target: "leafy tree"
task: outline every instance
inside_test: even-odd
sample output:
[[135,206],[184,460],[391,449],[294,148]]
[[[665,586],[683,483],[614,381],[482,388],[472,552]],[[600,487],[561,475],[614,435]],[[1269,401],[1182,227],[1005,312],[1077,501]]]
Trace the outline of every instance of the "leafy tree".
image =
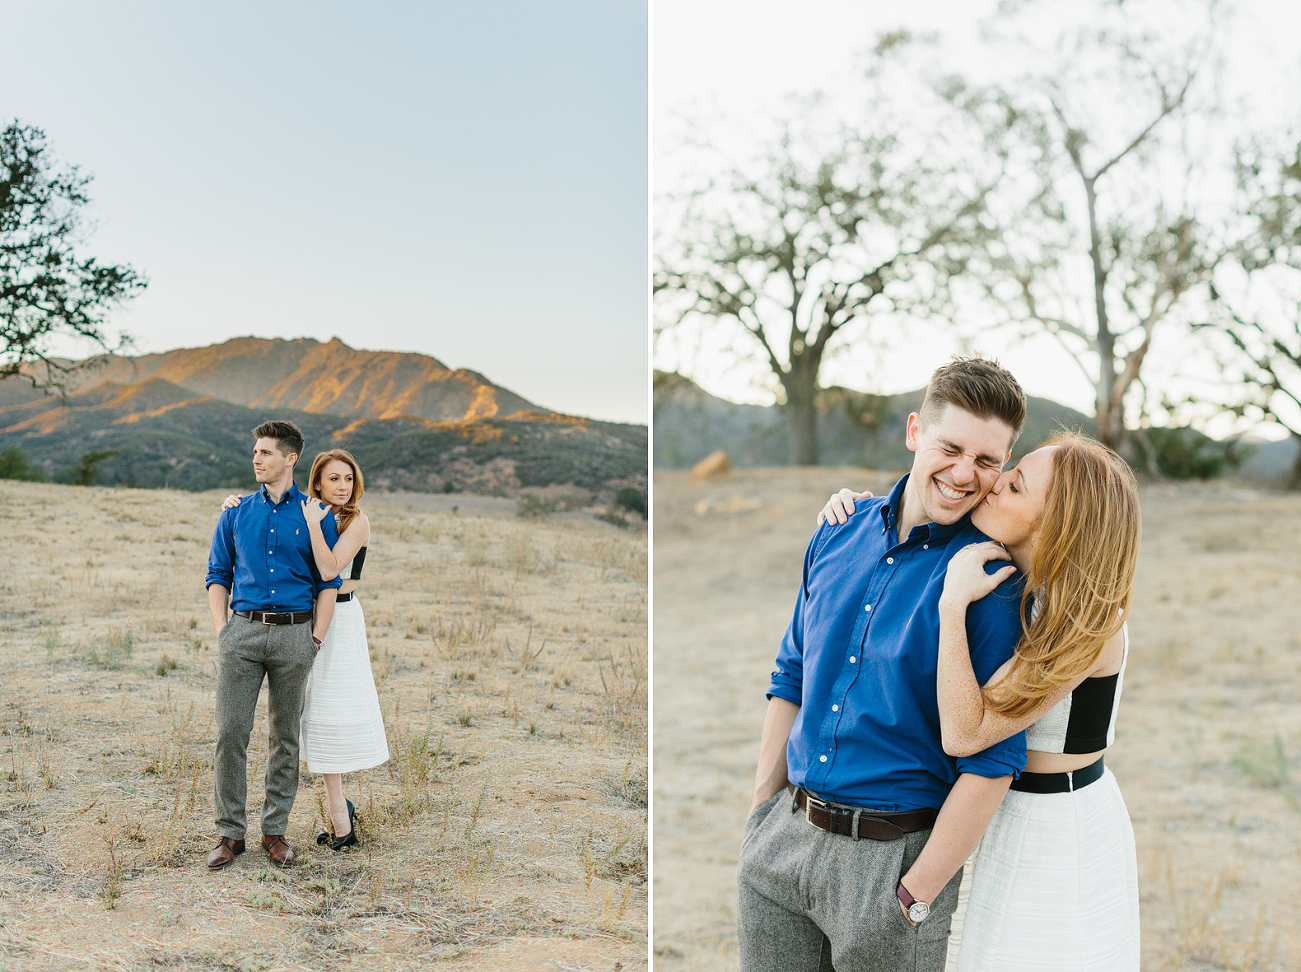
[[94,450],[82,455],[74,472],[73,485],[91,486],[95,483],[98,473],[97,464],[104,459],[120,455],[120,450]]
[[14,446],[0,452],[0,479],[32,481],[43,481],[45,477],[41,472],[30,465],[25,455],[19,447]]
[[870,125],[836,124],[817,130],[811,105],[798,111],[752,166],[731,166],[717,178],[677,200],[671,228],[658,246],[654,284],[657,312],[656,337],[688,325],[737,335],[771,370],[783,390],[794,464],[813,465],[819,461],[815,403],[820,369],[834,342],[843,344],[852,333],[862,340],[866,323],[897,313],[933,313],[947,307],[947,282],[965,269],[975,244],[988,233],[983,218],[985,198],[998,178],[905,134],[904,122],[892,120],[883,100],[872,105]]
[[104,328],[108,313],[146,287],[146,280],[129,266],[104,264],[79,252],[85,237],[83,211],[89,200],[85,190],[91,179],[72,166],[57,166],[40,129],[14,120],[0,134],[0,379],[24,372],[24,366],[37,361],[45,363],[40,376],[25,371],[33,383],[58,384],[59,374],[70,370],[46,355],[55,336],[82,336],[111,351]]

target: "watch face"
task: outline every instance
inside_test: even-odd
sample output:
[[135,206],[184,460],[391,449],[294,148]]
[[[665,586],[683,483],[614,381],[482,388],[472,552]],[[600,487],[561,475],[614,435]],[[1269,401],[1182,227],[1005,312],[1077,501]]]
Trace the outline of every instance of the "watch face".
[[929,907],[926,903],[920,902],[915,902],[908,908],[908,915],[911,921],[915,923],[919,923],[925,919],[929,913]]

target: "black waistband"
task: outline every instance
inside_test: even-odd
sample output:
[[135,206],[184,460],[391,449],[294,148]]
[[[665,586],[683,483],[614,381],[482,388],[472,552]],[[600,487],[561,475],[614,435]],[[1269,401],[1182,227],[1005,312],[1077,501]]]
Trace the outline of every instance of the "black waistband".
[[339,594],[336,598],[336,603],[342,603],[352,600],[355,592],[347,592],[349,593]]
[[1016,791],[1042,794],[1068,792],[1082,788],[1100,779],[1104,770],[1104,757],[1099,757],[1094,763],[1073,772],[1051,773],[1022,773],[1011,785],[1011,789]]

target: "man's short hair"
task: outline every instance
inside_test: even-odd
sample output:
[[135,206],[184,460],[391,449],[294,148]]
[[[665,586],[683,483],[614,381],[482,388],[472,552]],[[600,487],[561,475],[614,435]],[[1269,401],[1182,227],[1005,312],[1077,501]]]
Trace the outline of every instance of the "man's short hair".
[[261,424],[251,432],[257,438],[274,438],[277,442],[277,447],[283,456],[291,454],[301,456],[304,448],[304,440],[300,429],[292,422],[276,420],[271,420]]
[[1024,393],[1016,379],[996,361],[978,356],[969,357],[955,356],[950,362],[936,369],[929,382],[919,416],[925,424],[937,418],[945,405],[952,405],[983,419],[997,419],[1013,430],[1013,444],[1020,435],[1026,414],[1026,402]]

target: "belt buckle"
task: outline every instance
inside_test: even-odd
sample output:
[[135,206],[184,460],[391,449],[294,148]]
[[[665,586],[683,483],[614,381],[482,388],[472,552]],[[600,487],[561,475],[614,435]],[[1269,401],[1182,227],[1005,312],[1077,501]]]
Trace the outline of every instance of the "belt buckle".
[[805,813],[807,822],[811,825],[816,827],[811,818],[811,813],[817,803],[818,809],[829,812],[830,808],[828,802],[817,798],[805,790],[806,798],[806,802]]
[[282,612],[265,612],[261,612],[261,622],[265,625],[273,625],[277,623],[267,619],[273,616],[278,617]]
[[815,803],[822,804],[823,801],[818,800],[806,791],[805,790],[806,800],[805,812],[806,820],[812,825],[811,812]]

